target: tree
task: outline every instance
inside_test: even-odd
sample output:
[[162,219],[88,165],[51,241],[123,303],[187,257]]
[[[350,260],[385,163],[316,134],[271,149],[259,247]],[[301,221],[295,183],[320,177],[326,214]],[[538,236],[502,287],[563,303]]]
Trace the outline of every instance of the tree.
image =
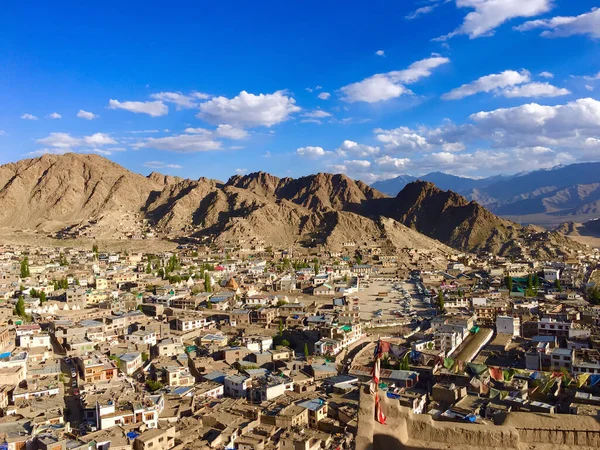
[[160,278],[164,278],[165,274],[165,272],[163,268],[161,266],[158,271],[158,275]]
[[152,266],[150,261],[148,261],[148,263],[146,267],[146,271],[145,269],[146,274],[151,274],[152,272]]
[[540,284],[540,280],[538,275],[536,272],[533,277],[533,282],[534,286],[536,289],[539,288]]
[[204,284],[205,292],[211,292],[211,282],[210,277],[208,273],[205,273],[204,280]]
[[64,253],[61,253],[60,256],[59,262],[60,266],[67,266],[68,264],[68,262]]
[[30,277],[30,271],[28,257],[26,257],[22,260],[21,264],[20,271],[21,278],[26,278]]
[[533,289],[533,277],[530,273],[527,278],[527,289]]
[[282,337],[283,335],[284,326],[283,325],[282,319],[280,317],[279,322],[279,336]]
[[141,355],[143,363],[144,362],[148,361],[149,357],[147,353],[146,352],[142,352]]
[[600,305],[600,287],[596,286],[592,286],[594,287],[590,287],[587,291],[588,301],[593,304],[596,305]]
[[207,308],[208,310],[212,310],[213,309],[212,302],[208,301],[207,304]]
[[42,291],[39,294],[40,305],[41,304],[43,304],[46,300],[46,293]]
[[444,309],[444,296],[442,290],[439,290],[438,293],[438,305],[437,305],[440,311],[443,311]]
[[158,381],[154,381],[149,379],[146,380],[146,385],[151,392],[154,392],[163,388],[163,384]]
[[564,291],[563,290],[559,279],[556,279],[555,282],[555,288],[560,292]]
[[505,283],[510,293],[511,292],[513,291],[513,281],[511,276],[507,276],[505,280]]
[[460,298],[464,297],[463,296],[463,293],[461,289],[459,288],[457,292],[457,296]]
[[17,316],[24,317],[26,316],[25,309],[25,305],[23,296],[19,296],[15,307],[15,313]]
[[304,355],[307,359],[309,356],[309,350],[308,345],[305,341],[304,346]]
[[95,255],[97,256],[99,252],[99,249],[97,244],[93,244],[92,250]]
[[400,361],[399,369],[402,370],[410,370],[410,365],[408,359],[409,353],[407,353],[404,358]]
[[280,341],[280,345],[286,347],[290,347],[290,342],[284,339]]

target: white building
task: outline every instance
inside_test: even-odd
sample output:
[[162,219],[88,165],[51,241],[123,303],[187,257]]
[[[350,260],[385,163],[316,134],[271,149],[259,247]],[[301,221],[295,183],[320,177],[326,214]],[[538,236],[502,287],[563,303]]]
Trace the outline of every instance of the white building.
[[157,337],[155,332],[143,330],[139,330],[125,336],[126,340],[133,343],[140,345],[148,345],[152,346],[157,344]]
[[229,375],[224,378],[224,395],[234,398],[246,398],[247,390],[251,383],[251,378],[245,376],[237,375]]
[[502,316],[497,316],[496,321],[496,330],[498,334],[508,334],[516,337],[520,336],[520,317]]
[[555,281],[560,279],[560,269],[548,268],[544,268],[544,279],[549,282],[555,282]]

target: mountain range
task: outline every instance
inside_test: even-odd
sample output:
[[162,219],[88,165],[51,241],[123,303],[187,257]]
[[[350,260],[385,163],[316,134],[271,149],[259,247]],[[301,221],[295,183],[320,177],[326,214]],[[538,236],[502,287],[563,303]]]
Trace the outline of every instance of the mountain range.
[[393,198],[360,181],[355,181],[342,174],[321,173],[298,178],[281,178],[262,172],[234,176],[225,182],[204,178],[193,180],[153,173],[147,176],[136,174],[100,156],[68,153],[63,155],[47,155],[0,166],[0,227],[47,233],[60,236],[75,234],[97,238],[122,238],[151,232],[165,238],[207,237],[222,243],[261,241],[274,246],[300,245],[307,247],[323,245],[331,249],[341,249],[350,242],[378,245],[386,249],[418,248],[440,253],[459,251],[490,252],[502,255],[521,256],[524,252],[539,257],[548,257],[576,252],[581,246],[562,235],[532,226],[525,227],[498,217],[479,204],[453,192],[440,189],[428,181],[411,181]]
[[[484,206],[495,214],[521,220],[528,223],[535,223],[543,225],[554,225],[576,219],[580,221],[590,220],[600,216],[600,163],[581,163],[524,173],[511,176],[497,176],[480,179],[473,179],[435,172],[424,175],[418,179],[432,182],[441,189],[450,189]],[[388,195],[395,195],[416,178],[408,175],[401,175],[395,178],[373,183],[372,187]]]

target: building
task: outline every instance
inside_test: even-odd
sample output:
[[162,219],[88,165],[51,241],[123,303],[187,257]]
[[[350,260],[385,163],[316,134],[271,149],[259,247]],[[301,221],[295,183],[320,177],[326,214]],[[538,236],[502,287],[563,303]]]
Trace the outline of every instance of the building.
[[542,336],[547,336],[568,337],[569,334],[570,324],[569,322],[560,322],[550,318],[542,318],[538,323],[538,334]]
[[502,316],[496,316],[496,330],[498,334],[506,334],[517,337],[520,336],[520,317]]
[[319,398],[311,400],[308,400],[298,403],[298,406],[308,409],[309,426],[313,428],[317,428],[320,421],[327,417],[328,409],[328,405],[326,401]]
[[572,355],[573,351],[569,349],[559,348],[554,348],[551,353],[551,371],[555,372],[559,372],[561,369],[565,369],[570,372],[572,365]]
[[95,355],[91,355],[75,359],[76,363],[79,368],[79,372],[83,375],[83,380],[87,383],[92,383],[104,381],[109,381],[115,377],[117,373],[117,368],[114,362],[102,356],[102,357]]
[[572,371],[574,375],[585,374],[583,373],[592,374],[600,374],[600,351],[597,349],[590,349],[582,348],[573,350],[572,363]]
[[123,372],[128,375],[132,375],[135,371],[142,367],[143,363],[142,357],[141,353],[137,352],[132,352],[119,355],[118,358],[119,369]]
[[246,398],[247,391],[251,383],[251,378],[241,375],[229,375],[224,378],[224,395],[229,397],[236,398]]
[[126,340],[135,344],[140,345],[152,346],[156,345],[157,341],[157,336],[154,331],[146,330],[139,330],[125,336]]
[[190,316],[188,317],[178,317],[175,322],[177,330],[186,332],[198,329],[202,329],[208,326],[209,322],[204,317],[200,316]]
[[169,428],[161,429],[156,428],[148,430],[137,436],[133,442],[133,450],[168,450],[175,447],[175,439],[178,434],[174,426]]

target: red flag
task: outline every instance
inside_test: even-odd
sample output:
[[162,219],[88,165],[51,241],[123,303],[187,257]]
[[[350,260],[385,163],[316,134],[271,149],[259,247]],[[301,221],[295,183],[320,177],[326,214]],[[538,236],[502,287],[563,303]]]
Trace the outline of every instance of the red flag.
[[489,371],[490,375],[494,380],[499,381],[503,381],[503,377],[502,370],[498,369],[500,368],[493,367],[489,367]]

